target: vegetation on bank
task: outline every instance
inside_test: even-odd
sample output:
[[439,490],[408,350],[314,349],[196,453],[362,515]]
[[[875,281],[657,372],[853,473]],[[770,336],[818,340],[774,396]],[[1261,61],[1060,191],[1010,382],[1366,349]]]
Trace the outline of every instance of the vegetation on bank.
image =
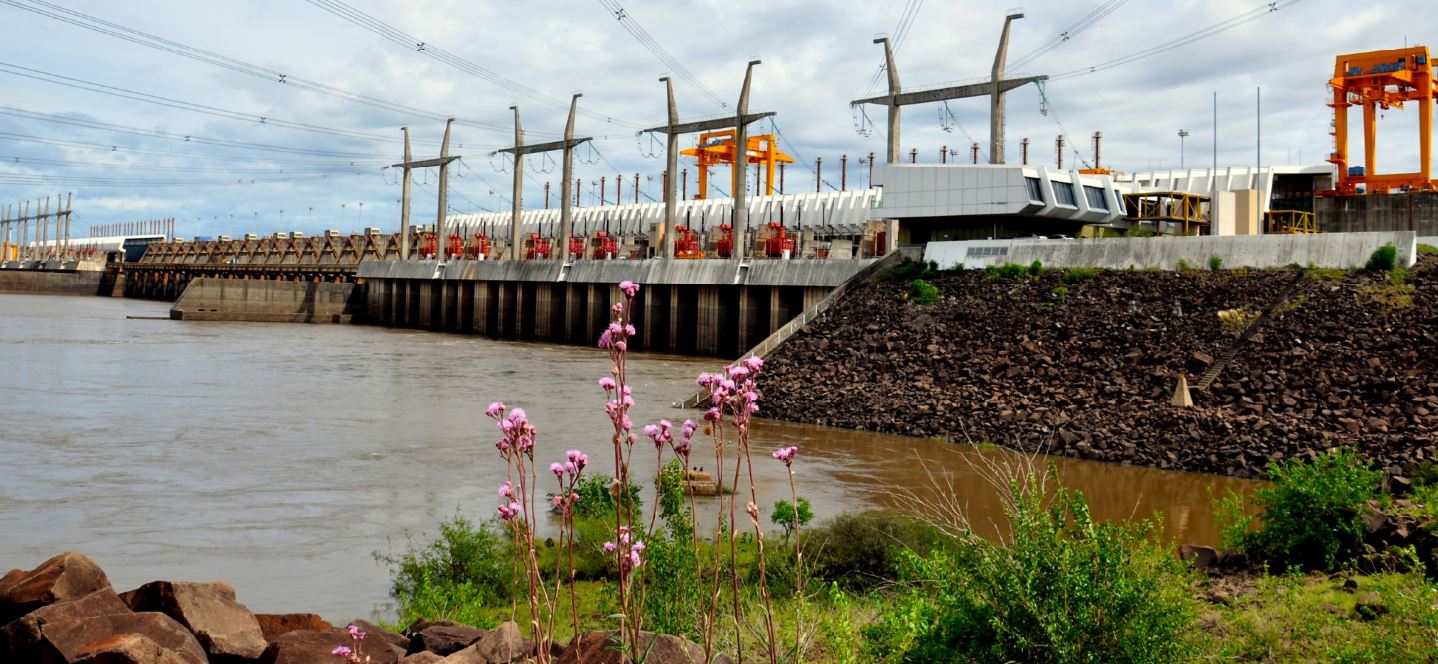
[[[979,538],[961,518],[916,518],[889,512],[850,513],[807,528],[800,510],[805,574],[796,584],[794,541],[777,535],[793,518],[793,503],[776,504],[770,518],[776,536],[766,540],[767,579],[778,643],[797,643],[800,662],[1174,662],[1215,659],[1226,661],[1427,661],[1438,648],[1438,586],[1423,573],[1437,576],[1431,556],[1409,567],[1358,571],[1366,553],[1364,518],[1371,505],[1392,499],[1377,491],[1379,476],[1347,449],[1276,465],[1254,500],[1262,511],[1250,518],[1233,495],[1219,501],[1216,507],[1228,524],[1224,541],[1248,563],[1213,577],[1178,560],[1171,543],[1160,541],[1154,521],[1094,522],[1082,494],[1056,486],[1052,469],[1005,476],[1007,534],[1001,541]],[[528,617],[508,553],[515,544],[494,521],[479,525],[457,517],[443,524],[438,540],[389,559],[403,624],[420,618],[456,620],[487,627],[512,618],[525,625]],[[645,624],[659,631],[696,637],[704,599],[693,592],[689,565],[710,566],[731,540],[700,541],[698,557],[683,538],[687,499],[674,483],[660,490],[662,522],[650,536],[650,563],[664,571],[646,576]],[[577,553],[587,558],[577,591],[581,631],[615,629],[617,577],[602,548],[604,514],[595,514],[596,527],[580,526]],[[737,537],[740,628],[719,630],[718,651],[764,653],[756,540],[745,534]],[[1408,510],[1424,517],[1430,537],[1438,504],[1438,465],[1415,474]],[[558,549],[544,548],[540,566],[551,568]],[[573,625],[569,607],[562,606],[556,625]],[[724,583],[721,605],[733,605],[732,585]],[[562,643],[572,635],[572,627],[552,635]]]

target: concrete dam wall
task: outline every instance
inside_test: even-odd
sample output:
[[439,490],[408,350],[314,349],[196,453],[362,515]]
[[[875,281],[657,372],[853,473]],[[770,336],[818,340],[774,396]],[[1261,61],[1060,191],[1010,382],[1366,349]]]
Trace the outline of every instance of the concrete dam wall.
[[83,295],[94,296],[100,293],[105,273],[101,271],[50,271],[28,270],[0,270],[0,293],[64,295]]
[[363,320],[365,311],[364,286],[349,283],[298,282],[201,278],[190,283],[171,310],[171,318],[179,320],[312,323],[349,323]]

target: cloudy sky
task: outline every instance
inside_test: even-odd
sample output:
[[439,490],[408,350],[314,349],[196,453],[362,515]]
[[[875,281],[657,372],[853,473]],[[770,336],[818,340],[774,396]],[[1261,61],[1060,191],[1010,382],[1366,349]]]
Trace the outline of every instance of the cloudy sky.
[[[642,200],[658,198],[663,144],[635,137],[635,129],[664,123],[663,73],[680,74],[643,44],[644,35],[697,80],[675,83],[681,117],[698,118],[726,112],[717,100],[734,103],[747,59],[760,56],[750,108],[775,111],[783,148],[800,160],[787,171],[788,192],[814,189],[813,160],[823,157],[824,188],[839,187],[838,158],[849,155],[849,185],[864,184],[859,157],[883,152],[883,110],[870,106],[871,128],[847,101],[870,94],[883,52],[870,41],[880,33],[902,38],[896,60],[906,88],[985,77],[1008,6],[974,0],[920,1],[798,0],[740,3],[711,0],[346,0],[0,0],[0,82],[0,204],[74,191],[77,226],[175,216],[183,236],[398,225],[399,178],[381,166],[400,161],[399,127],[412,127],[416,157],[437,155],[445,117],[456,117],[452,149],[464,159],[452,172],[450,206],[459,213],[508,208],[512,168],[490,152],[512,141],[510,105],[519,103],[529,142],[551,140],[562,130],[567,97],[582,90],[578,133],[595,137],[595,150],[581,149],[575,173],[587,184],[606,176],[611,204],[616,173],[624,173],[623,199],[632,200],[633,175],[640,173]],[[1007,154],[1016,163],[1021,138],[1031,138],[1030,162],[1053,163],[1055,136],[1065,132],[1083,160],[1091,162],[1090,135],[1103,131],[1103,165],[1129,172],[1179,166],[1179,128],[1188,129],[1186,163],[1204,167],[1213,161],[1213,94],[1217,91],[1217,158],[1220,165],[1248,165],[1256,161],[1256,90],[1262,88],[1263,163],[1320,163],[1331,147],[1325,85],[1337,54],[1423,43],[1438,33],[1438,13],[1419,0],[1377,3],[1354,0],[1034,0],[1013,28],[1009,74],[1053,75],[1042,91],[1030,85],[1008,95]],[[902,143],[924,162],[936,162],[944,145],[966,162],[973,140],[988,150],[986,98],[906,108]],[[1416,170],[1416,119],[1410,110],[1388,112],[1380,129],[1379,169]],[[543,183],[559,181],[557,163],[532,157],[526,172],[525,206],[543,206]],[[415,219],[433,218],[437,178],[433,172],[416,176]],[[1174,43],[1214,26],[1229,28],[1185,46]],[[353,8],[369,16],[348,20],[340,15]],[[1129,56],[1176,45],[1128,62]]]

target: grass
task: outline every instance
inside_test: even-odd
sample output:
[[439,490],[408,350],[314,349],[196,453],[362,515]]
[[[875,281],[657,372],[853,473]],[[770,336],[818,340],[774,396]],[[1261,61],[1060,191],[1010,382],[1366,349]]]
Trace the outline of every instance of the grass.
[[1388,284],[1364,287],[1358,291],[1359,300],[1380,306],[1387,312],[1392,312],[1413,307],[1415,287],[1410,284],[1402,283],[1396,284],[1390,283]]
[[1422,243],[1417,246],[1417,254],[1424,256],[1438,256],[1438,246]]
[[1334,268],[1325,268],[1309,267],[1304,270],[1304,278],[1311,281],[1322,283],[1336,282],[1341,281],[1349,275],[1349,270]]
[[[1225,661],[1278,662],[1432,662],[1438,645],[1438,589],[1417,574],[1384,574],[1355,577],[1359,588],[1354,594],[1342,590],[1343,578],[1330,579],[1325,576],[1267,576],[1257,579],[1255,592],[1237,594],[1228,605],[1217,605],[1199,618],[1200,627],[1207,633],[1208,658]],[[1378,593],[1387,612],[1372,620],[1361,619],[1353,609],[1358,598],[1369,592]]]

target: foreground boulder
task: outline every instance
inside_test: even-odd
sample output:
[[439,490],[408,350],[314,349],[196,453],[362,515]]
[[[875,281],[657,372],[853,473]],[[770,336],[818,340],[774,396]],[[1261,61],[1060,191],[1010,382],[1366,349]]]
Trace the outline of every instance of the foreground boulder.
[[476,641],[460,650],[440,660],[443,664],[508,664],[525,659],[530,653],[532,645],[524,639],[517,624],[513,622],[505,622],[495,629],[486,631]]
[[[282,635],[267,647],[259,660],[263,664],[340,664],[341,660],[332,654],[337,646],[355,647],[355,643],[344,628],[335,628],[325,631],[295,631]],[[367,657],[370,664],[398,664],[399,657],[388,643],[378,638],[368,638],[360,642],[356,650],[363,662]]]
[[474,627],[446,621],[422,621],[411,626],[407,631],[410,641],[406,654],[410,655],[427,651],[443,656],[451,655],[474,643],[485,635],[485,631]]
[[82,649],[74,664],[186,664],[186,659],[179,654],[165,648],[144,635],[131,633],[112,636],[99,640]]
[[185,664],[207,664],[208,658],[197,640],[186,628],[162,613],[145,612],[104,615],[42,625],[42,638],[38,646],[41,662],[50,663],[76,664],[84,658],[94,659],[105,653],[117,650],[132,652],[143,651],[148,645],[132,641],[123,645],[113,637],[138,634],[156,645],[166,654],[159,661],[177,660]]
[[268,643],[274,641],[280,636],[295,631],[324,631],[334,629],[333,625],[316,614],[308,613],[293,613],[289,614],[254,614],[262,632],[264,640]]
[[157,581],[142,586],[121,596],[133,611],[152,611],[164,613],[191,631],[210,656],[252,659],[259,657],[267,647],[266,639],[256,618],[244,605],[236,601],[234,588],[224,583],[201,583]]
[[[619,652],[619,632],[591,632],[576,638],[565,651],[555,664],[634,664],[633,660]],[[644,664],[705,664],[703,646],[679,637],[670,635],[658,635],[648,632],[641,632],[639,651],[645,653]],[[732,664],[733,660],[726,655],[720,654],[712,659],[712,664]]]
[[30,571],[13,570],[0,579],[0,625],[8,623],[38,608],[57,602],[79,598],[111,585],[107,576],[93,560],[79,553],[66,552],[49,559]]
[[403,635],[392,632],[380,626],[365,620],[355,620],[351,623],[367,634],[367,639],[381,639],[397,650],[402,658],[407,652],[410,644],[410,639]]
[[38,647],[44,635],[43,631],[46,626],[56,625],[71,621],[85,620],[106,615],[131,613],[130,609],[111,588],[107,587],[80,598],[56,603],[35,610],[11,622],[0,629],[0,661],[10,662],[33,661],[40,657]]

